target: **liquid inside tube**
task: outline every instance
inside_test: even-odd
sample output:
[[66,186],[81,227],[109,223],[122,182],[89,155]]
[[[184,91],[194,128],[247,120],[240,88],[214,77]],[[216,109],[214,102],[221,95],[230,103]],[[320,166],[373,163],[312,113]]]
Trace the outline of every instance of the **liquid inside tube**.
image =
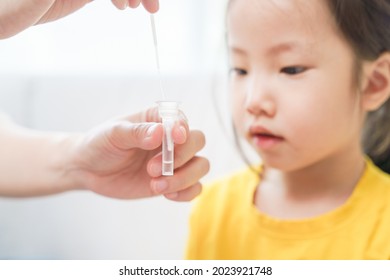
[[162,154],[162,176],[172,176],[174,172],[174,142],[172,136],[172,131],[179,114],[178,102],[162,101],[158,103],[159,114],[162,119],[163,129]]
[[174,124],[174,120],[165,120],[164,122],[163,120],[164,133],[162,152],[162,175],[165,176],[171,176],[173,175],[174,165],[174,145],[172,137],[172,129]]

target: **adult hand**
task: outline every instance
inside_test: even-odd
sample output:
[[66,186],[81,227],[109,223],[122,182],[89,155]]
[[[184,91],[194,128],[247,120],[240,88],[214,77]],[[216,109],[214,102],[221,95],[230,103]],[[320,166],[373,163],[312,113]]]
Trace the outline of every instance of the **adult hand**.
[[184,119],[180,120],[173,129],[172,136],[175,142],[175,170],[173,176],[161,176],[161,148],[163,128],[159,120],[157,108],[153,108],[141,113],[109,122],[80,138],[74,148],[70,149],[71,163],[66,176],[74,177],[77,184],[105,196],[120,198],[141,198],[163,194],[169,199],[177,201],[189,201],[201,192],[201,185],[199,181],[209,170],[209,163],[207,159],[197,156],[196,153],[203,148],[205,141],[204,135],[199,131],[190,131]]
[[154,13],[158,11],[159,7],[159,0],[112,0],[112,3],[119,9],[124,9],[128,7],[135,8],[139,6],[141,2],[145,9],[151,13]]
[[[0,0],[0,39],[8,38],[35,24],[44,23],[56,20],[66,16],[81,8],[86,4],[94,0]],[[124,9],[128,6],[134,8],[138,7],[141,2],[146,10],[152,13],[157,12],[159,8],[159,0],[112,0],[112,2],[118,9]]]

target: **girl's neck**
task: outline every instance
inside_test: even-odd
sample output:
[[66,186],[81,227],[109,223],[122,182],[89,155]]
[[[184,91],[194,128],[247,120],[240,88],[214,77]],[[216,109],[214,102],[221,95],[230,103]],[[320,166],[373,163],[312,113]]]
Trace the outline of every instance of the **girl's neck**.
[[278,170],[265,167],[264,177],[255,195],[255,203],[258,209],[272,215],[282,218],[300,218],[309,217],[321,214],[331,210],[343,204],[349,198],[363,173],[365,162],[363,154],[358,148],[351,151],[338,153],[312,165],[299,170],[289,172],[285,172]]

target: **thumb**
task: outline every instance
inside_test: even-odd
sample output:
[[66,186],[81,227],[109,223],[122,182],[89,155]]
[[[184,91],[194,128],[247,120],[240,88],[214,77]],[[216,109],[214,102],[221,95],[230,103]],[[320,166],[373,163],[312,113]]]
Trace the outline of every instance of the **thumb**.
[[160,146],[162,141],[163,129],[161,123],[137,123],[121,122],[120,124],[116,124],[111,131],[109,137],[109,141],[117,148],[123,150],[128,150],[134,148],[138,148],[146,150],[151,150],[155,149]]

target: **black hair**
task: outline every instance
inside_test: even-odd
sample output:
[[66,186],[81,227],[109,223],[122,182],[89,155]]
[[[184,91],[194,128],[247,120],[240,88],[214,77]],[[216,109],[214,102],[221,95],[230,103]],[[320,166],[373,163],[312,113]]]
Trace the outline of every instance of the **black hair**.
[[[390,0],[327,0],[328,4],[337,24],[344,36],[352,46],[359,61],[366,60],[374,60],[384,53],[390,51]],[[364,151],[373,161],[376,165],[384,171],[390,174],[390,98],[378,110],[369,112],[365,124],[362,139]]]

